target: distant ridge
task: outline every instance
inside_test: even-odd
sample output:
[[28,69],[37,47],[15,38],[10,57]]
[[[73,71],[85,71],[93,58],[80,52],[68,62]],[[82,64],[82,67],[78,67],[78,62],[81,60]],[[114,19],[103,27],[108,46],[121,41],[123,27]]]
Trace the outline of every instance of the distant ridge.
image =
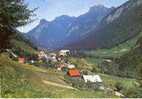
[[72,43],[82,40],[82,39],[87,37],[89,32],[93,29],[97,28],[97,26],[106,15],[112,11],[112,8],[107,8],[101,5],[99,5],[97,6],[91,7],[89,11],[88,12],[84,14],[79,16],[80,17],[72,17],[65,15],[63,15],[50,22],[49,22],[44,19],[42,19],[38,25],[33,29],[29,32],[27,34],[30,38],[35,40],[43,47],[50,49],[56,49],[64,47],[64,46],[69,44]]
[[65,46],[66,48],[75,49],[86,49],[103,48],[110,48],[126,41],[138,35],[142,30],[142,0],[129,0],[129,1],[117,8],[113,10],[112,11],[112,12],[105,17],[104,17],[102,21],[99,25],[97,29],[92,30],[87,37],[77,42],[73,43],[70,44]]

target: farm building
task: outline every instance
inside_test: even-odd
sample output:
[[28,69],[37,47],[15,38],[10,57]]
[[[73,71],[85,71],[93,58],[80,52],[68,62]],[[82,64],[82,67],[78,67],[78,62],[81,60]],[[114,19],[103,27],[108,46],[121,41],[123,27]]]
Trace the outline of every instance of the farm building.
[[60,50],[59,52],[59,56],[66,56],[70,54],[70,50]]
[[61,63],[57,65],[57,68],[63,69],[61,68],[67,67],[67,64]]
[[38,54],[39,61],[41,59],[46,59],[47,57],[47,56],[44,51],[40,51]]
[[70,69],[74,69],[75,67],[76,66],[72,64],[68,64],[67,68],[68,67]]
[[106,59],[105,62],[110,63],[113,61],[109,59]]
[[79,70],[75,69],[71,69],[68,71],[68,75],[71,77],[80,77],[81,75]]
[[98,75],[83,75],[83,78],[86,83],[89,82],[96,83],[99,82],[97,83],[102,83],[102,80],[100,76]]
[[24,57],[19,57],[18,60],[19,63],[24,64],[26,60],[25,59]]
[[53,62],[57,62],[56,56],[57,57],[56,53],[50,53],[49,56],[49,60],[51,60]]

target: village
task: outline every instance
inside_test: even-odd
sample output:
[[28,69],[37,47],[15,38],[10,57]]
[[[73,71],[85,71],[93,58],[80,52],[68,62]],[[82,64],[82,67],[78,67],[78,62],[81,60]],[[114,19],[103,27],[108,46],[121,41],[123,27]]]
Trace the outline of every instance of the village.
[[47,50],[37,50],[39,51],[35,54],[31,55],[28,53],[27,53],[20,49],[18,51],[16,50],[10,50],[8,49],[6,50],[9,54],[10,58],[14,60],[15,61],[19,62],[21,64],[28,64],[36,66],[40,67],[38,66],[49,68],[56,69],[56,70],[64,73],[67,84],[68,83],[72,86],[78,89],[98,90],[106,91],[106,90],[110,92],[115,94],[117,96],[124,97],[123,94],[120,93],[116,90],[114,90],[105,86],[104,87],[103,81],[100,75],[96,73],[89,71],[86,70],[86,71],[78,69],[76,65],[71,63],[68,58],[73,56],[73,53],[69,50],[63,50],[51,52],[47,52]]

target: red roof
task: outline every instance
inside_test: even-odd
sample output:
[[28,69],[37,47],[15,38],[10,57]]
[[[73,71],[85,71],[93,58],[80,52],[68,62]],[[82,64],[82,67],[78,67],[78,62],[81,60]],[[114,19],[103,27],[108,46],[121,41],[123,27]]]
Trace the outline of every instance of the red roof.
[[75,69],[72,69],[68,71],[68,75],[72,77],[80,77],[80,73],[79,70]]
[[23,63],[21,64],[25,63],[25,58],[21,57],[18,58],[19,63]]

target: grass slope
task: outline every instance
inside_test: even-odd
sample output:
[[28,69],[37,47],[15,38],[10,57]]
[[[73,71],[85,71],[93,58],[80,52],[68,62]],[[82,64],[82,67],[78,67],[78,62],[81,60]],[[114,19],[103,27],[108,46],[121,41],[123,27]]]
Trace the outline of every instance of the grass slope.
[[7,55],[2,54],[1,56],[0,54],[0,60],[1,81],[2,97],[6,98],[25,97],[23,98],[30,97],[37,97],[35,98],[41,97],[64,98],[62,97],[69,98],[81,98],[90,97],[88,98],[95,97],[115,97],[112,95],[113,96],[109,96],[105,93],[101,91],[97,91],[79,90],[75,90],[53,86],[52,85],[43,83],[43,80],[48,80],[48,81],[64,85],[68,85],[64,82],[63,73],[57,71],[53,69],[48,69],[36,67],[29,65],[20,64],[13,61],[8,58]]
[[83,55],[84,53],[87,57],[86,58],[87,61],[96,65],[101,64],[104,60],[109,59],[115,59],[120,57],[128,53],[129,53],[130,50],[134,48],[135,48],[137,40],[142,36],[142,31],[140,34],[135,37],[121,44],[119,44],[119,45],[112,48],[106,49],[100,49],[88,51],[84,51]]
[[19,49],[19,48],[25,51],[26,52],[33,54],[37,52],[36,49],[35,45],[30,42],[23,34],[19,33],[18,32],[12,40],[11,39],[12,49]]
[[131,48],[134,48],[136,43],[138,39],[138,38],[142,36],[142,32],[140,33],[138,33],[140,34],[135,37],[121,44],[119,44],[119,45],[112,48],[106,49],[101,49],[89,51],[86,51],[85,54],[89,56],[95,57],[99,57],[102,58],[100,57],[104,58],[107,57],[105,58],[110,57],[118,57],[123,55],[131,50]]

